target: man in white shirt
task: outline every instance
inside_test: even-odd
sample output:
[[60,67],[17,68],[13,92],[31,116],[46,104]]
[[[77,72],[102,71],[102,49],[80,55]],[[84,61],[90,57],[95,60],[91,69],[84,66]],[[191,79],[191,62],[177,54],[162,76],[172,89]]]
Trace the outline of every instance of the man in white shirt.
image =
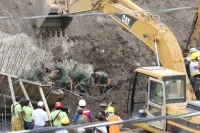
[[191,61],[190,64],[190,77],[191,75],[190,80],[190,81],[193,86],[194,82],[193,74],[195,71],[199,71],[200,67],[200,66],[198,62],[199,58],[198,60],[199,56],[198,58],[199,53],[192,53],[190,56]]
[[49,126],[48,116],[46,112],[46,111],[43,110],[44,104],[42,101],[39,101],[38,104],[38,108],[33,111],[32,118],[32,122],[34,126],[33,129],[35,129],[40,128],[45,126]]

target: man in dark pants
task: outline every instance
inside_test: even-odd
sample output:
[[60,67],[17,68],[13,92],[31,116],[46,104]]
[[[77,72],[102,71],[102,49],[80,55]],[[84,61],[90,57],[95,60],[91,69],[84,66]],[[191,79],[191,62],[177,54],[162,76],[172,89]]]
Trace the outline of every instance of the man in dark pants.
[[62,60],[58,60],[58,66],[56,68],[59,72],[60,77],[59,86],[60,90],[61,88],[70,89],[68,88],[70,79],[68,75],[70,75],[67,73],[69,73],[65,65],[64,65]]
[[198,100],[200,100],[200,72],[199,71],[195,71],[193,74],[193,76],[195,80],[193,88],[195,92],[196,98]]
[[29,130],[33,129],[32,120],[32,115],[33,109],[29,106],[30,104],[29,105],[30,101],[29,100],[25,100],[24,103],[24,105],[22,109],[22,113],[24,121],[24,126],[25,130]]
[[79,88],[81,94],[82,92],[83,94],[85,93],[85,89],[87,89],[88,92],[91,97],[91,93],[89,85],[89,75],[82,69],[78,67],[75,67],[72,74],[71,73],[71,78],[70,83],[75,85],[74,89]]
[[[107,121],[105,111],[99,111],[99,115],[103,118],[103,122],[108,122],[108,119]],[[108,133],[109,133],[109,126],[106,126],[107,132]]]
[[106,73],[101,71],[97,72],[96,72],[92,74],[92,76],[97,87],[98,85],[100,94],[101,96],[104,92],[106,95],[107,91],[107,87],[108,87],[110,83],[110,79]]

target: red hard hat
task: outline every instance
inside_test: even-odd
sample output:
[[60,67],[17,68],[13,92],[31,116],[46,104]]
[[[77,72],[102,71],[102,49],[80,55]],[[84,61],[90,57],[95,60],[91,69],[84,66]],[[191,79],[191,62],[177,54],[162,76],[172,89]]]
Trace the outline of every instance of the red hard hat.
[[55,104],[55,108],[62,108],[62,103],[60,102],[56,102]]

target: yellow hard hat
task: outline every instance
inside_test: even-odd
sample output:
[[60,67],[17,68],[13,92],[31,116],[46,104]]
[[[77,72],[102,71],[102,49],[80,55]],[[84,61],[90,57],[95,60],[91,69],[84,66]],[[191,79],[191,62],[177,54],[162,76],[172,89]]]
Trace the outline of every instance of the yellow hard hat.
[[200,72],[199,71],[195,71],[194,73],[193,71],[193,76],[200,75]]
[[192,60],[196,58],[199,54],[195,52],[196,53],[192,53],[190,56],[191,61]]
[[107,112],[114,112],[114,108],[111,106],[109,106],[107,110]]
[[61,121],[62,124],[68,124],[70,122],[68,117],[64,117]]

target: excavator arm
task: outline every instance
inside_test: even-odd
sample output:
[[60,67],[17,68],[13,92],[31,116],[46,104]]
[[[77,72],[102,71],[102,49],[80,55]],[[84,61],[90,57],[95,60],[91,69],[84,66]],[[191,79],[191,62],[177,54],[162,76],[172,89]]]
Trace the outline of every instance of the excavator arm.
[[[190,31],[189,39],[188,39],[186,48],[189,49],[195,46],[197,41],[197,39],[200,33],[200,7],[199,9],[198,7],[197,12],[194,17],[193,23]],[[200,2],[198,5],[199,8],[200,4]]]
[[[68,8],[68,13],[75,13],[89,11],[93,10],[100,9],[106,13],[117,22],[137,37],[147,45],[155,52],[156,52],[155,45],[157,45],[157,48],[159,52],[158,55],[160,61],[164,67],[170,69],[185,73],[186,73],[185,65],[183,59],[181,50],[176,38],[167,26],[159,21],[154,18],[156,17],[146,12],[138,13],[132,13],[135,11],[142,11],[142,9],[129,0],[121,0],[120,2],[117,0],[78,0],[68,5],[70,6]],[[187,80],[187,87],[186,93],[187,101],[195,100],[196,98],[193,90],[191,86],[188,77]],[[123,13],[117,14],[117,12],[125,12]]]

